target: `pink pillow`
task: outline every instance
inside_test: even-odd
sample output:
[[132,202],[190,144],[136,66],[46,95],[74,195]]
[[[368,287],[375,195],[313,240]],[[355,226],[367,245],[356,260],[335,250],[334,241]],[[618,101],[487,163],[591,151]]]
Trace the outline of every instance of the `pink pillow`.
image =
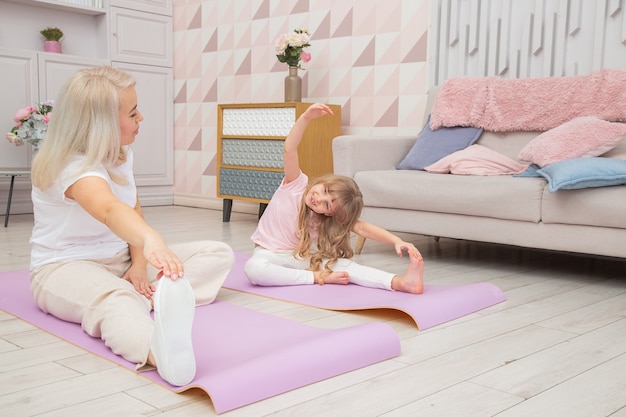
[[626,133],[626,124],[606,121],[593,116],[586,116],[573,119],[541,134],[527,144],[520,152],[518,156],[520,160],[534,163],[542,167],[558,161],[575,158],[599,156],[612,149],[620,143]]
[[426,167],[425,170],[432,173],[448,173],[466,175],[479,175],[483,176],[492,175],[501,175],[516,174],[525,170],[529,164],[522,164],[485,146],[474,144],[465,149],[453,153]]

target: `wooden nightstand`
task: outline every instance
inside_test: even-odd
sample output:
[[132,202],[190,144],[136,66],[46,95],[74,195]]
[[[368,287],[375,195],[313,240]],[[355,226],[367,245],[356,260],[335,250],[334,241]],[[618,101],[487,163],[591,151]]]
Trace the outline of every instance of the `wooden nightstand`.
[[[283,143],[291,128],[297,119],[312,103],[287,102],[283,103],[224,104],[218,105],[217,148],[218,161],[217,170],[217,196],[224,199],[223,206],[223,222],[229,222],[233,199],[237,199],[260,203],[259,218],[283,178]],[[301,168],[310,178],[333,172],[332,153],[332,140],[341,133],[341,107],[337,105],[329,105],[333,111],[334,116],[327,116],[311,121],[299,146],[299,156]]]

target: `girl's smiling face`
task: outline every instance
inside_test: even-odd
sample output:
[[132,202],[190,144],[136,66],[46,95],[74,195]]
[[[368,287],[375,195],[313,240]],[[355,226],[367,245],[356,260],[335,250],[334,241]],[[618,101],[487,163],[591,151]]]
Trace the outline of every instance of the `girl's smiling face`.
[[330,216],[334,214],[336,207],[331,194],[328,191],[326,184],[316,184],[309,188],[306,194],[305,203],[310,209],[319,214]]
[[144,118],[137,108],[137,95],[134,87],[130,87],[122,91],[120,95],[119,120],[121,137],[121,145],[129,145],[135,142],[135,138],[139,131],[139,124]]

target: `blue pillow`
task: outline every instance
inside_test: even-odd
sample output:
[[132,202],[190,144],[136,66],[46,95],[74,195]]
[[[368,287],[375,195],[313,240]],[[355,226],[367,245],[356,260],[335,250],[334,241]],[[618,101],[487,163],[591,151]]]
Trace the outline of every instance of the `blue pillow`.
[[626,160],[612,158],[594,157],[585,157],[581,158],[568,159],[550,164],[539,170],[537,172],[548,180],[550,192],[554,192],[560,189],[576,189],[596,187],[612,186],[626,184]]
[[433,131],[430,127],[430,114],[423,129],[420,133],[415,143],[403,160],[396,165],[396,169],[401,170],[424,170],[424,168],[457,151],[464,149],[476,142],[483,131],[483,128],[465,127],[456,127],[440,128]]

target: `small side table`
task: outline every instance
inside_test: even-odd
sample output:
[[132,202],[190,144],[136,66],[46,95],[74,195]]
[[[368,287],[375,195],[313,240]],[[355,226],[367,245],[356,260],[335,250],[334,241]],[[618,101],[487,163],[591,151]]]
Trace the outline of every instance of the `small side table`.
[[30,176],[31,173],[30,168],[0,168],[0,176],[9,176],[11,177],[9,190],[7,203],[4,223],[4,227],[7,227],[9,218],[13,191],[15,178],[17,176]]

